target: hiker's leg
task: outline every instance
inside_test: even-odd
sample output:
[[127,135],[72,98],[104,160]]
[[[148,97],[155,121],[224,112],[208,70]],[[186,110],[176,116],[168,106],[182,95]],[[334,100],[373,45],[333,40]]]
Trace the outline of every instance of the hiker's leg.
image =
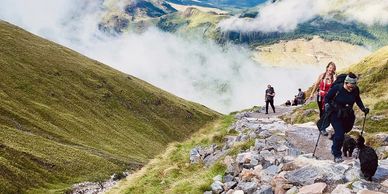
[[274,113],[275,113],[275,108],[273,102],[275,101],[271,100],[270,103],[271,106]]
[[321,118],[323,114],[322,107],[322,102],[321,102],[319,94],[317,96],[317,104],[319,108],[319,114]]
[[333,113],[331,116],[331,123],[335,131],[333,139],[333,144],[331,148],[332,153],[334,156],[335,157],[341,157],[342,155],[341,149],[343,144],[344,138],[344,134],[345,132],[342,121],[338,118],[337,119],[337,114]]
[[266,100],[266,114],[268,114],[268,110],[269,100]]

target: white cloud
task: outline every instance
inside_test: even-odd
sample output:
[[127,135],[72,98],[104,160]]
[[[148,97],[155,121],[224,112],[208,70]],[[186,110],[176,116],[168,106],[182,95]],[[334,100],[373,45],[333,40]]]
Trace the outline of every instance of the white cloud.
[[350,0],[345,3],[342,6],[339,10],[340,11],[351,20],[356,21],[363,23],[367,25],[379,24],[380,25],[387,25],[388,23],[388,1],[386,0]]
[[259,8],[259,13],[257,17],[252,19],[233,17],[222,21],[219,25],[223,30],[230,30],[248,32],[252,31],[271,32],[288,32],[296,29],[297,25],[310,20],[318,16],[324,17],[330,17],[336,14],[344,15],[347,21],[357,21],[368,25],[379,24],[385,25],[388,24],[388,1],[384,0],[349,0],[345,1],[341,0],[283,0],[275,3],[271,3],[269,2]]
[[267,84],[274,85],[277,95],[274,103],[279,104],[291,98],[296,94],[299,87],[304,89],[312,84],[318,73],[316,67],[301,69],[272,68],[260,66],[250,59],[250,50],[239,46],[229,45],[222,47],[212,41],[199,39],[191,39],[160,31],[156,29],[151,29],[142,34],[131,33],[116,37],[107,36],[98,32],[97,25],[100,18],[101,4],[94,1],[84,1],[82,5],[76,0],[64,0],[53,3],[49,0],[45,1],[30,1],[29,9],[25,8],[25,1],[10,1],[0,0],[0,18],[20,26],[34,33],[62,44],[90,57],[103,62],[121,71],[136,76],[176,95],[192,101],[198,102],[218,111],[225,113],[264,104],[264,93]]

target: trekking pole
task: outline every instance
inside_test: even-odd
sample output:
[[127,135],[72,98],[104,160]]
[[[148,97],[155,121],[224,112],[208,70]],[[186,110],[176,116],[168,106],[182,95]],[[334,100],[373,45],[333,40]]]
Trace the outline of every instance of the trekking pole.
[[321,134],[320,131],[318,137],[313,153],[313,158],[315,155],[316,149],[318,145]]
[[363,119],[363,124],[361,134],[362,137],[363,133],[365,125],[366,118],[367,114],[365,112],[364,121]]
[[[321,134],[321,130],[320,132],[321,129],[319,129],[319,133],[317,141],[313,152],[313,158],[315,155],[316,149],[318,145]],[[322,120],[321,128],[322,128],[325,120],[326,120],[327,114],[328,113],[324,113]]]

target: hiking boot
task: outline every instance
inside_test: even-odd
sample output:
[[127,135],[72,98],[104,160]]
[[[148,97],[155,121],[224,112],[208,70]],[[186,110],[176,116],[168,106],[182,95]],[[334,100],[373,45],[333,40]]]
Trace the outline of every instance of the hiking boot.
[[344,161],[342,157],[341,156],[339,157],[335,157],[334,160],[335,163],[340,163]]
[[320,129],[320,133],[324,136],[328,136],[328,131],[327,133],[326,129],[322,129],[321,131]]

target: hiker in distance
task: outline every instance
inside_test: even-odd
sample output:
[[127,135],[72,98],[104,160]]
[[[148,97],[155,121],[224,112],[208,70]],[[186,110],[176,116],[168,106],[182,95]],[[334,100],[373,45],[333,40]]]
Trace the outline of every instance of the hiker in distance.
[[[365,114],[369,114],[369,109],[365,107],[360,97],[360,92],[357,86],[357,77],[354,73],[349,73],[344,80],[344,84],[335,84],[328,92],[325,97],[324,102],[324,111],[332,112],[329,116],[330,122],[334,129],[334,133],[333,142],[331,149],[335,162],[343,162],[341,149],[343,144],[344,138],[345,133],[348,133],[353,127],[355,120],[355,116],[353,108],[354,102]],[[321,132],[326,132],[325,129],[321,129]]]
[[270,104],[274,113],[275,113],[275,108],[273,103],[274,101],[275,92],[273,87],[270,85],[268,85],[266,90],[265,93],[266,110],[266,113],[264,114],[268,114],[268,104]]
[[315,84],[314,85],[312,92],[310,96],[310,99],[312,99],[316,91],[317,91],[317,103],[319,108],[320,116],[321,118],[324,112],[324,99],[327,93],[331,87],[336,78],[336,73],[335,75],[336,67],[335,63],[331,62],[329,62],[324,73],[320,74]]
[[305,100],[305,94],[301,89],[300,87],[298,90],[298,93],[296,97],[297,101],[297,104],[304,104]]

